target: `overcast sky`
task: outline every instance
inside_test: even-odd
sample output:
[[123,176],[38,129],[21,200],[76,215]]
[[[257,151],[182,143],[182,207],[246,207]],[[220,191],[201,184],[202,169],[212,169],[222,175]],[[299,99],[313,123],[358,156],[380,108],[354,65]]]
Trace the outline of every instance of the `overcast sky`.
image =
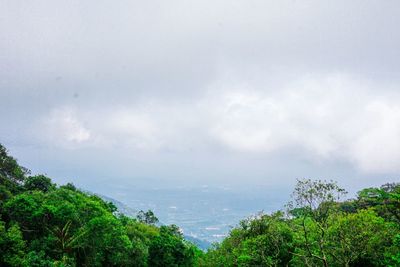
[[72,181],[87,188],[116,185],[131,186],[137,183],[184,184],[274,185],[291,188],[296,178],[308,177],[338,180],[343,185],[358,188],[400,180],[400,1],[377,1],[266,1],[246,0],[217,1],[99,1],[32,1],[2,0],[0,4],[0,140],[20,162],[36,173],[47,173],[59,182]]

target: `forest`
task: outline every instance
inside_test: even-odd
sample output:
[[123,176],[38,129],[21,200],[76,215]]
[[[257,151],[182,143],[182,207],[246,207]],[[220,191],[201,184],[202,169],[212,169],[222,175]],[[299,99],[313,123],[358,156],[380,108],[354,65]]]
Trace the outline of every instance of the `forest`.
[[214,244],[209,250],[203,251],[184,239],[182,232],[177,225],[161,225],[152,211],[140,211],[134,219],[119,212],[114,204],[108,202],[93,194],[82,191],[72,184],[57,185],[46,175],[31,175],[29,170],[19,165],[16,159],[12,157],[4,146],[0,144],[0,266],[181,266],[362,266],[400,266],[400,183],[389,183],[377,188],[367,188],[360,190],[355,198],[348,200],[345,190],[334,181],[299,179],[284,210],[268,214],[260,213],[243,220],[236,225],[222,242]]

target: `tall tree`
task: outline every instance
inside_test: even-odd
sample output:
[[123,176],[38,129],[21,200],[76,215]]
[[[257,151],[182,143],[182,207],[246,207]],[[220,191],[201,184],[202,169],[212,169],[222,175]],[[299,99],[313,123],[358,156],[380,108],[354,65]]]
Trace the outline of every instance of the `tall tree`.
[[338,186],[336,182],[330,181],[303,179],[305,180],[298,180],[296,185],[292,194],[292,201],[287,206],[292,210],[301,210],[301,212],[297,212],[298,218],[300,225],[299,234],[300,232],[303,248],[293,253],[302,258],[307,266],[312,266],[316,260],[321,262],[325,267],[329,266],[327,253],[326,240],[326,235],[329,224],[328,218],[332,213],[336,212],[337,208],[336,202],[340,200],[346,193],[346,191]]
[[18,164],[16,159],[9,155],[7,149],[0,143],[0,206],[7,199],[11,197],[11,195],[21,191],[21,187],[24,180],[27,174],[29,174],[29,170],[19,165]]

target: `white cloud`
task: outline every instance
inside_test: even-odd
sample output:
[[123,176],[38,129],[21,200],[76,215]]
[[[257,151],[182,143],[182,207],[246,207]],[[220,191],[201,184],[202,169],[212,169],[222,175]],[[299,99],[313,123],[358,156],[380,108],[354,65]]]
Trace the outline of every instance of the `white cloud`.
[[[220,177],[229,181],[243,177],[251,179],[277,179],[288,185],[297,176],[320,177],[326,175],[368,179],[372,177],[382,180],[396,175],[400,171],[399,108],[400,34],[400,1],[394,1],[267,1],[88,1],[35,2],[3,1],[0,10],[0,34],[5,41],[0,43],[0,121],[1,140],[4,144],[24,147],[24,151],[19,158],[37,154],[36,147],[43,147],[52,160],[55,152],[62,165],[78,166],[74,161],[80,154],[79,167],[86,171],[75,175],[85,177],[99,167],[97,159],[107,158],[107,168],[113,169],[113,177],[133,176],[188,177]],[[142,164],[135,165],[134,154]],[[61,149],[77,149],[73,153]]]
[[353,157],[353,159],[360,168],[367,172],[396,172],[400,171],[400,104],[395,105],[380,101],[374,101],[367,105],[366,110],[367,114],[366,129],[364,133],[360,134],[359,138],[355,138],[354,142],[350,146],[350,152]]
[[286,149],[301,149],[304,153],[304,157],[317,161],[332,160],[345,160],[354,164],[356,168],[368,173],[400,171],[400,96],[396,94],[387,95],[383,93],[379,94],[374,86],[365,82],[358,81],[352,77],[336,74],[323,76],[306,76],[296,81],[287,83],[277,90],[266,90],[260,84],[252,86],[246,85],[243,90],[238,89],[230,90],[233,85],[229,82],[224,83],[218,82],[217,87],[221,92],[213,103],[219,103],[219,106],[215,106],[210,117],[213,124],[211,130],[213,136],[228,147],[232,149],[244,152],[256,152],[271,153]]
[[163,140],[159,134],[161,130],[154,119],[140,109],[125,107],[127,108],[117,108],[110,110],[100,112],[99,116],[103,122],[94,126],[98,132],[106,142],[111,145],[119,146],[121,145],[131,147],[138,149],[149,149],[153,150],[159,148],[161,145]]
[[389,89],[378,95],[374,84],[358,80],[353,77],[339,74],[328,75],[305,75],[297,80],[272,84],[267,81],[250,82],[239,78],[224,77],[209,85],[205,94],[198,98],[190,99],[189,103],[176,103],[172,105],[167,101],[154,98],[129,106],[105,106],[100,110],[96,108],[76,109],[72,107],[55,109],[47,116],[45,131],[49,141],[75,147],[90,145],[99,146],[123,147],[145,151],[174,150],[188,153],[193,149],[206,149],[209,141],[219,143],[227,149],[247,153],[261,153],[268,154],[291,150],[302,151],[305,159],[317,162],[343,160],[352,164],[361,171],[368,173],[393,172],[400,171],[400,96]]
[[83,124],[77,117],[76,113],[73,109],[67,108],[59,108],[61,109],[56,109],[51,112],[48,117],[42,119],[39,124],[38,129],[43,127],[44,131],[44,135],[42,136],[42,131],[40,131],[40,136],[44,137],[48,143],[59,146],[58,145],[66,147],[73,147],[89,142],[91,138],[91,133]]

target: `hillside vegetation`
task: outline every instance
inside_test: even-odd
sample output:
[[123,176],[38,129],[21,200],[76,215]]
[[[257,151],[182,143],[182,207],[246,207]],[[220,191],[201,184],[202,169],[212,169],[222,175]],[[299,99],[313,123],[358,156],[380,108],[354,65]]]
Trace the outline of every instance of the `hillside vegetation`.
[[332,266],[338,267],[359,266],[400,266],[400,184],[386,184],[379,188],[368,188],[360,191],[356,200],[339,201],[347,193],[333,182],[305,180],[299,180],[292,195],[292,201],[288,204],[286,213],[279,211],[270,215],[262,214],[241,221],[238,227],[234,228],[223,242],[207,252],[203,264],[207,266]]
[[203,252],[191,243],[185,240],[177,226],[156,226],[157,219],[151,211],[141,212],[134,218],[126,216],[119,212],[113,203],[102,200],[98,196],[81,191],[71,184],[59,186],[43,175],[31,176],[28,170],[20,166],[1,144],[0,147],[0,266],[203,266],[400,266],[400,183],[386,184],[379,188],[367,188],[360,191],[355,199],[345,200],[346,191],[332,181],[299,180],[285,211],[278,211],[272,214],[258,214],[240,222],[222,242]]
[[137,218],[130,218],[119,213],[111,202],[106,202],[97,196],[84,193],[71,184],[60,186],[53,184],[50,178],[42,175],[30,176],[28,170],[18,165],[16,160],[7,154],[6,148],[0,146],[0,266],[36,266],[40,267],[49,266],[193,266],[200,251],[193,245],[184,240],[178,227],[173,225],[159,227],[155,226],[157,219],[151,211],[139,213]]

